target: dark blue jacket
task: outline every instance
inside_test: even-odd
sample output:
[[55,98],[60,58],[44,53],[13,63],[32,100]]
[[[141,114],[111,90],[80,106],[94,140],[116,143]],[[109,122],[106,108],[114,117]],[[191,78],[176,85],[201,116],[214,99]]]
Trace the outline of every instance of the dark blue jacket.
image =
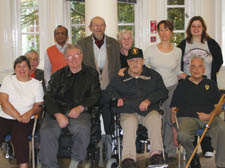
[[[128,74],[128,70],[125,71],[125,75],[123,76],[118,76],[118,75],[112,79],[106,90],[106,93],[109,97],[114,98],[122,98],[124,102],[124,104],[122,107],[118,108],[118,112],[121,113],[137,113],[141,115],[146,116],[150,111],[155,110],[159,110],[159,106],[163,101],[167,99],[168,95],[168,91],[165,86],[161,77],[160,74],[155,71],[144,66],[143,67],[143,71],[141,75],[137,78],[133,77]],[[151,103],[148,108],[147,111],[140,111],[139,108],[140,103],[145,99],[149,99]]]

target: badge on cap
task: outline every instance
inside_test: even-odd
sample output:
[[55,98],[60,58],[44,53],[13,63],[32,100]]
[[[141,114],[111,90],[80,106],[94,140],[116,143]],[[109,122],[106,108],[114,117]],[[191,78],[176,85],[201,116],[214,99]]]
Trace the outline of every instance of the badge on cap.
[[206,90],[209,90],[210,86],[206,84],[205,87]]
[[132,54],[137,55],[138,53],[138,49],[137,48],[133,48],[132,50]]

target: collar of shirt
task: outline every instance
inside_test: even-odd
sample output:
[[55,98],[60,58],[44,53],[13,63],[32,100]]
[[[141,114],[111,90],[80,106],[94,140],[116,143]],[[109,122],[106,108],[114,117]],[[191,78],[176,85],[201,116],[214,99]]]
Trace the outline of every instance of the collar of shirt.
[[62,46],[58,44],[56,44],[57,49],[62,53],[64,53],[64,51],[67,45],[67,43],[63,46]]
[[147,66],[143,65],[143,69],[141,75],[138,77],[134,77],[129,74],[129,71],[128,73],[129,68],[126,69],[124,73],[123,80],[125,82],[130,80],[134,78],[137,79],[139,78],[143,80],[150,80],[151,78],[151,76],[146,74],[146,67]]
[[82,65],[82,69],[78,72],[76,73],[72,73],[69,67],[70,66],[66,66],[65,72],[67,77],[70,77],[74,75],[75,74],[82,73],[86,71],[86,67],[83,63]]
[[95,39],[95,44],[98,46],[99,50],[104,43],[105,36],[105,34],[101,40],[99,40],[93,35],[92,34],[94,41]]

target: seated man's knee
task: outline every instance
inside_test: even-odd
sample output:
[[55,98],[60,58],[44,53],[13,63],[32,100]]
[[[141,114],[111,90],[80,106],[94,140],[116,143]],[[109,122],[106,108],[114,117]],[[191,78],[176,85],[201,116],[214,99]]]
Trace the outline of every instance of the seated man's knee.
[[59,135],[60,137],[61,129],[47,128],[46,126],[45,128],[41,128],[40,131],[40,137],[42,141],[45,139],[54,139],[52,138],[58,139]]
[[195,138],[189,135],[184,132],[179,131],[178,134],[178,141],[182,144],[190,142],[193,143],[194,139]]
[[160,113],[157,111],[154,110],[148,113],[148,114],[145,118],[144,122],[144,126],[149,129],[149,127],[153,126],[155,127],[156,125],[160,126],[161,129],[162,119],[162,117]]
[[132,129],[136,131],[138,127],[138,120],[135,114],[121,114],[120,117],[120,123],[122,128],[125,129],[127,128]]
[[158,111],[154,110],[150,112],[149,113],[147,116],[149,119],[147,120],[155,121],[156,120],[161,122],[162,117],[160,113]]
[[87,125],[81,124],[83,125],[73,126],[69,127],[69,129],[71,133],[72,134],[76,136],[76,135],[86,138],[90,138],[91,131],[91,127]]

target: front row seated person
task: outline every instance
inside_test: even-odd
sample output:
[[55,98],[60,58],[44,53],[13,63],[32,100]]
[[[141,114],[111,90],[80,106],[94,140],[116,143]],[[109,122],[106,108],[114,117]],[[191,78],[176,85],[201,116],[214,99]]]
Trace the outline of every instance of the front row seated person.
[[90,114],[88,113],[88,109],[97,103],[100,97],[101,93],[98,72],[92,68],[82,64],[83,54],[81,47],[77,45],[68,44],[65,50],[64,54],[68,65],[59,70],[52,74],[51,78],[48,84],[45,97],[45,102],[47,113],[40,130],[40,156],[42,168],[58,168],[59,166],[57,162],[58,143],[58,139],[60,135],[62,128],[68,127],[69,131],[73,135],[72,139],[73,143],[72,147],[71,160],[69,168],[75,168],[78,166],[79,162],[85,160],[90,139],[91,123],[90,118]]
[[[197,129],[202,128],[206,125],[210,118],[211,114],[210,112],[212,111],[219,100],[221,95],[215,82],[204,77],[205,67],[204,59],[195,55],[190,62],[190,68],[189,66],[191,76],[188,77],[180,83],[178,85],[174,93],[171,104],[171,119],[174,127],[173,128],[174,143],[177,145],[177,139],[186,150],[187,158],[189,159],[194,149],[193,143],[195,138],[195,134]],[[217,168],[225,168],[225,122],[217,116],[216,116],[209,128],[208,133],[211,138],[212,145],[216,151],[215,159]],[[198,155],[196,154],[193,159],[191,163],[191,168],[201,168]],[[177,115],[179,124],[179,128],[178,133],[175,127],[175,117],[177,111]]]
[[128,55],[127,60],[129,67],[128,69],[124,71],[124,76],[120,76],[118,75],[112,79],[106,91],[108,96],[118,99],[117,103],[118,111],[120,114],[120,123],[123,130],[123,136],[122,163],[122,168],[136,168],[136,147],[135,143],[136,139],[136,132],[139,123],[146,127],[148,131],[148,136],[150,140],[151,144],[151,157],[150,159],[152,164],[160,164],[163,162],[163,158],[161,154],[163,146],[162,139],[161,129],[162,125],[161,116],[159,112],[159,107],[160,103],[166,99],[168,92],[165,86],[159,73],[151,69],[147,68],[144,64],[143,53],[141,49],[133,48],[128,51]]
[[10,134],[14,148],[15,153],[15,157],[20,168],[28,168],[29,154],[29,150],[28,137],[31,133],[34,121],[33,119],[33,115],[40,112],[42,108],[38,107],[43,103],[43,95],[44,95],[42,86],[41,82],[33,78],[29,77],[29,72],[31,68],[29,61],[25,56],[19,56],[14,62],[14,70],[15,74],[9,75],[4,78],[0,90],[0,100],[1,104],[0,113],[0,144],[3,142],[6,135]]

